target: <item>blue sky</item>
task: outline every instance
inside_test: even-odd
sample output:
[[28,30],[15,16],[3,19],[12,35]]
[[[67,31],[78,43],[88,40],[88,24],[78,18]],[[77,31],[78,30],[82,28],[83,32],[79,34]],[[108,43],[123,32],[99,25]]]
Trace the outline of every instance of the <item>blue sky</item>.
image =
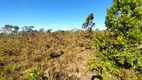
[[35,26],[34,30],[35,29],[41,29],[39,28],[58,30],[58,29],[65,30],[69,30],[74,28],[81,29],[81,26],[82,24],[85,20],[89,13],[94,13],[94,22],[96,23],[95,28],[104,29],[105,29],[104,24],[106,13],[106,9],[110,7],[112,4],[112,0],[1,0],[0,3],[0,27],[4,26],[5,24],[16,25],[20,27],[20,28],[24,26]]

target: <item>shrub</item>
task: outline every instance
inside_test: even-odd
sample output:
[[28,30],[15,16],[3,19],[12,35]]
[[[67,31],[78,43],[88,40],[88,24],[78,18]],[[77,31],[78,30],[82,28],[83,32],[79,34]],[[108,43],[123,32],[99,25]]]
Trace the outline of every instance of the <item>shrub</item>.
[[142,7],[141,9],[142,4],[141,0],[113,0],[113,5],[109,8],[111,9],[107,9],[106,24],[107,29],[105,33],[97,33],[95,37],[92,39],[92,43],[98,50],[98,54],[95,58],[90,61],[89,60],[89,65],[90,69],[95,69],[98,73],[100,75],[105,78],[107,75],[108,77],[108,73],[114,75],[121,77],[122,75],[121,71],[119,70],[122,68],[128,69],[132,69],[137,70],[140,74],[142,70],[142,46],[141,48],[142,40],[142,34],[141,27],[142,27],[140,22],[142,19]]
[[41,65],[39,65],[41,64],[37,65],[37,67],[29,72],[29,78],[27,79],[32,80],[42,80],[42,78],[44,75],[43,71],[42,73],[41,70]]

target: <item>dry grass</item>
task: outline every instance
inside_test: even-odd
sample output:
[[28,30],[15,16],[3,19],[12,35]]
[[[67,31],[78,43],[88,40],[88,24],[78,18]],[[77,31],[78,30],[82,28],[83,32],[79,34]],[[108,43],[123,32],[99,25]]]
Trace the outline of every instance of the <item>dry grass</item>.
[[[73,31],[71,32],[62,32],[64,33],[55,32],[51,33],[35,32],[30,33],[26,36],[19,35],[2,38],[0,39],[0,43],[3,45],[0,45],[0,70],[1,68],[0,75],[1,79],[26,79],[27,77],[27,75],[26,75],[30,69],[34,68],[36,64],[43,64],[42,69],[42,71],[45,71],[47,68],[49,71],[58,72],[60,76],[59,77],[58,79],[61,80],[67,79],[71,80],[87,80],[91,78],[91,75],[87,67],[87,59],[88,55],[90,55],[95,52],[94,51],[93,49],[86,49],[85,46],[80,46],[81,43],[82,45],[85,41],[89,41],[89,38],[86,36],[89,35],[88,32],[82,31]],[[44,56],[42,55],[44,54],[48,54],[49,51],[53,51],[57,53],[62,52],[64,53],[62,55],[55,58],[52,58],[48,56],[50,55]],[[13,69],[14,70],[12,70],[6,67],[9,67]],[[10,70],[10,72],[6,72]],[[11,74],[16,74],[14,75]],[[8,78],[5,77],[10,77]]]

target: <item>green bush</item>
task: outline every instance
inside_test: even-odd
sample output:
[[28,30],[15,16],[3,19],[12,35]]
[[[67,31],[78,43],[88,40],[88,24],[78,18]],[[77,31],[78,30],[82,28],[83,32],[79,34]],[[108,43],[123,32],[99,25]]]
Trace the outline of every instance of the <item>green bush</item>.
[[41,65],[39,65],[41,64],[37,65],[37,67],[29,72],[29,78],[27,79],[32,80],[42,80],[42,78],[44,75],[43,71],[42,73],[41,70]]
[[119,69],[123,68],[128,69],[133,69],[139,73],[141,73],[142,69],[142,45],[141,47],[142,41],[142,36],[141,25],[142,23],[140,22],[142,19],[142,7],[141,9],[142,4],[141,0],[113,0],[113,5],[109,8],[111,9],[107,9],[106,23],[107,31],[106,29],[105,33],[97,33],[95,36],[92,40],[91,44],[96,47],[98,51],[98,55],[93,59],[89,61],[89,68],[91,69],[95,69],[98,73],[100,75],[104,78],[109,75],[108,74],[108,73],[120,77],[122,76],[121,70]]
[[113,75],[121,77],[122,75],[121,70],[120,72],[120,68],[130,69],[132,68],[136,70],[140,73],[142,69],[142,62],[141,47],[139,48],[135,45],[131,43],[131,40],[128,40],[123,37],[125,36],[120,36],[114,37],[116,36],[111,33],[112,32],[106,31],[106,33],[98,33],[92,40],[91,44],[95,47],[97,48],[98,55],[97,53],[96,57],[89,61],[89,67],[91,70],[95,69],[99,75],[100,75],[104,78],[109,75],[108,73],[112,74]]
[[37,68],[32,69],[29,73],[29,75],[28,80],[49,80],[47,79],[51,80],[55,80],[55,76],[53,71],[42,71],[42,66],[43,65],[39,64],[35,67]]

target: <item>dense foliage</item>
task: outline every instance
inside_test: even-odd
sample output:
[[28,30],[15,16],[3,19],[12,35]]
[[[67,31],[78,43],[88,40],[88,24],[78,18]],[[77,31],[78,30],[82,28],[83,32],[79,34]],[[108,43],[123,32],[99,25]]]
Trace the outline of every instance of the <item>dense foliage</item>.
[[[136,73],[141,73],[142,69],[142,21],[141,23],[142,17],[142,1],[140,0],[113,0],[113,4],[107,11],[106,21],[105,22],[107,29],[105,32],[106,33],[97,33],[99,34],[95,36],[92,41],[92,43],[93,45],[94,43],[98,50],[98,54],[96,58],[89,62],[91,70],[92,69],[93,69],[97,70],[99,75],[102,75],[102,77],[109,76],[107,73],[109,72],[111,74],[121,77],[124,75],[121,71],[121,69],[125,68],[126,69],[134,69],[132,70]],[[130,76],[135,79],[134,76]]]

